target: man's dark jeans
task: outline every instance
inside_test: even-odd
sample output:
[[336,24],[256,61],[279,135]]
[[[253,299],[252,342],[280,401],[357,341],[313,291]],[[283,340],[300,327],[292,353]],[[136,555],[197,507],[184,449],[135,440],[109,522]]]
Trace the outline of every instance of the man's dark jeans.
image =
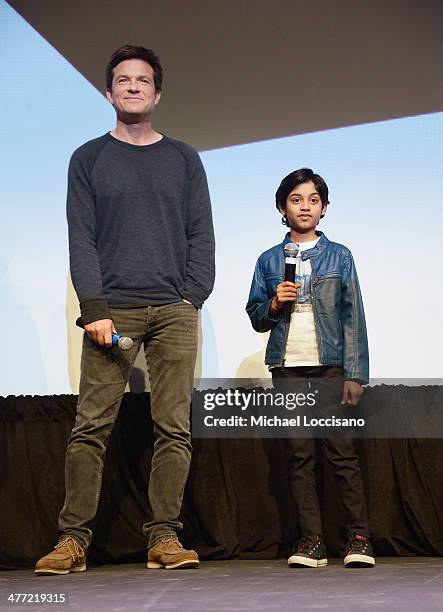
[[[319,440],[326,456],[333,466],[338,489],[345,511],[345,522],[343,526],[346,532],[346,537],[350,537],[354,533],[369,536],[366,508],[360,468],[353,440],[348,438],[331,438]],[[315,440],[311,438],[287,438],[289,456],[288,465],[291,490],[298,512],[300,532],[302,536],[313,535],[323,535],[322,525],[316,485],[315,464],[316,449]],[[314,366],[310,367],[302,367],[276,368],[271,370],[274,384],[278,389],[278,379],[303,378],[317,378],[322,377],[331,378],[342,377],[343,369],[335,366]]]
[[65,472],[66,498],[59,519],[60,539],[72,535],[85,549],[89,546],[92,534],[90,524],[96,513],[100,492],[106,446],[118,413],[121,401],[130,372],[142,342],[144,342],[151,389],[151,414],[154,425],[155,440],[148,491],[148,496],[153,519],[142,526],[150,547],[163,537],[174,537],[182,527],[179,516],[191,458],[190,407],[197,346],[197,309],[191,304],[181,303],[126,309],[110,309],[118,333],[133,339],[135,345],[127,351],[99,346],[84,336],[81,364],[80,390],[75,425],[72,431],[66,455]]

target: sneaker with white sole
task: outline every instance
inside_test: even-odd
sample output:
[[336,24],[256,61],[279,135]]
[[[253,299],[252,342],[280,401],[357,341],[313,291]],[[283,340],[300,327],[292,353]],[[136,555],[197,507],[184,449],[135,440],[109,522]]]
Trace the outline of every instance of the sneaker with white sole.
[[344,561],[344,567],[371,567],[375,566],[375,560],[372,546],[368,537],[360,534],[353,534],[349,539],[345,552]]
[[289,567],[317,567],[326,566],[328,562],[326,553],[326,549],[323,540],[318,536],[307,536],[301,538],[295,548],[292,556],[288,560]]

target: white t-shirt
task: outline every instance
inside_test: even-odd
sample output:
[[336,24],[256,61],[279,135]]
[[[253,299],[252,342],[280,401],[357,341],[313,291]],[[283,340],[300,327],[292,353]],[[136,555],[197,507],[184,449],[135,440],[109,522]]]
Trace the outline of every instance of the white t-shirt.
[[298,290],[297,297],[297,301],[294,305],[291,315],[289,332],[286,346],[285,357],[285,366],[289,367],[304,366],[316,366],[320,365],[317,342],[317,339],[312,308],[311,289],[311,274],[312,270],[309,258],[305,260],[301,260],[301,253],[306,250],[313,248],[317,243],[319,238],[312,241],[300,243],[296,266],[296,282],[300,282],[302,285]]

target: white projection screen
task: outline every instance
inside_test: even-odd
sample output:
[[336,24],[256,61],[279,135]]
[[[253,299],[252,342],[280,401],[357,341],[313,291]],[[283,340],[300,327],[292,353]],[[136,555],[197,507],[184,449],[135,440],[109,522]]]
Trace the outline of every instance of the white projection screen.
[[[332,240],[346,244],[353,252],[363,294],[369,334],[371,378],[441,378],[443,292],[441,279],[443,198],[441,133],[442,113],[429,113],[335,128],[200,151],[210,185],[217,244],[217,277],[214,291],[200,315],[200,348],[195,377],[258,378],[269,376],[263,364],[266,336],[255,333],[244,310],[255,262],[260,253],[283,239],[285,231],[274,203],[274,194],[282,177],[296,168],[309,167],[323,176],[329,186],[331,204],[319,228]],[[3,69],[1,93],[1,207],[0,282],[2,333],[0,395],[39,395],[77,393],[82,332],[74,326],[79,308],[69,278],[65,210],[67,165],[72,151],[82,143],[114,128],[114,112],[101,93],[60,53],[6,2],[0,0],[0,45]],[[319,90],[304,92],[301,85],[301,95],[319,96]],[[278,99],[269,99],[278,117]],[[144,370],[139,359],[136,367]]]

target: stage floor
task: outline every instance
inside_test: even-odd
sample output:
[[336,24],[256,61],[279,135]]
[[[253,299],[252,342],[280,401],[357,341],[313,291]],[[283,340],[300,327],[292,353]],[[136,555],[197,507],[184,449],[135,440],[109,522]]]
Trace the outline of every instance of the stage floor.
[[[218,561],[202,562],[198,570],[149,570],[139,564],[109,565],[89,568],[86,572],[61,576],[34,576],[32,570],[6,571],[0,572],[0,610],[63,610],[88,612],[113,611],[158,611],[181,610],[185,612],[199,610],[208,612],[213,611],[263,610],[270,611],[299,610],[367,611],[382,610],[423,612],[443,609],[443,559],[424,557],[392,558],[377,558],[377,567],[368,569],[345,569],[340,559],[330,559],[327,567],[315,569],[289,569],[284,559],[268,561]],[[64,593],[68,602],[61,605],[14,604],[7,601],[10,593]]]

